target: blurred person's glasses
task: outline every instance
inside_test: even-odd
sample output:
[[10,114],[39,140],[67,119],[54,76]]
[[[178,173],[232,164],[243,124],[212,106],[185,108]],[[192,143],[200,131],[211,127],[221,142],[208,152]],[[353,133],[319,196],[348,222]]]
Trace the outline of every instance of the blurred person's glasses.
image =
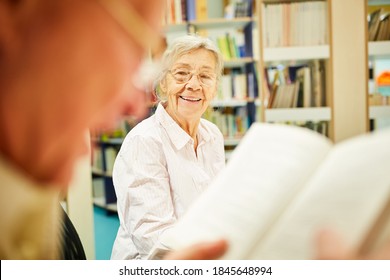
[[[161,52],[165,46],[163,44],[164,40],[161,34],[150,26],[146,21],[134,8],[128,0],[98,0],[98,1],[117,23],[129,36],[132,39],[142,48],[144,52]],[[146,58],[142,62],[140,67],[133,78],[133,83],[136,88],[140,90],[148,89],[158,74],[161,68],[159,63]]]
[[182,69],[178,69],[170,70],[169,72],[176,81],[176,82],[181,83],[186,83],[191,80],[194,75],[196,75],[201,85],[208,87],[214,86],[216,81],[216,77],[215,73],[209,72],[199,72],[197,73],[193,71],[191,71],[187,69]]
[[134,8],[128,0],[97,0],[102,6],[111,16],[117,23],[138,45],[142,47],[144,51],[158,49],[161,41],[161,34],[159,34],[157,30],[154,30],[138,12]]

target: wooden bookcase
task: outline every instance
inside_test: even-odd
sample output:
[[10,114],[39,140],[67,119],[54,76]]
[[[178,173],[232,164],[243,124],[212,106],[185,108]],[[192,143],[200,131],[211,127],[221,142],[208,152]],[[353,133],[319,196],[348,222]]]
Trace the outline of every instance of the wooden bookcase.
[[[203,28],[228,28],[232,25],[241,26],[249,23],[253,24],[253,31],[251,41],[253,52],[253,56],[247,59],[257,67],[258,79],[257,96],[253,101],[256,107],[256,121],[265,122],[327,122],[327,136],[336,142],[368,131],[369,127],[368,91],[367,86],[368,82],[367,69],[368,58],[367,51],[367,23],[366,0],[345,0],[341,1],[333,0],[314,1],[290,0],[253,0],[253,18],[228,20],[213,18],[167,25],[167,35],[171,38],[177,35],[185,34],[189,24]],[[326,66],[326,91],[324,104],[302,108],[267,108],[266,83],[264,75],[265,68],[273,63],[282,63],[286,65],[305,62],[314,60],[322,60]],[[322,15],[325,19],[325,42],[318,44],[267,46],[264,39],[267,31],[267,25],[265,21],[265,7],[269,5],[292,4],[301,4],[310,2],[323,2],[326,8]],[[215,100],[212,106],[244,106],[249,100]]]
[[94,159],[92,169],[93,199],[93,204],[104,209],[108,212],[116,212],[117,210],[116,203],[117,199],[113,183],[112,176],[112,170],[114,161],[117,154],[122,143],[123,139],[121,138],[113,138],[104,140],[96,138],[92,138],[94,153],[94,157],[98,157]]
[[[330,61],[329,28],[328,1],[317,1],[314,8],[313,1],[292,1],[258,0],[256,5],[259,25],[257,34],[260,57],[258,64],[258,73],[265,73],[259,77],[261,86],[259,106],[260,116],[260,122],[279,122],[308,127],[314,129],[314,126],[320,127],[321,133],[328,134],[332,124],[330,103],[329,99],[330,93],[329,85],[322,82],[322,100],[314,101],[314,98],[310,97],[313,101],[306,102],[303,104],[292,97],[287,97],[287,104],[285,95],[291,96],[291,91],[285,91],[287,87],[294,87],[292,96],[296,96],[304,84],[298,85],[298,68],[310,68],[310,81],[312,85],[313,70],[312,61],[316,61],[321,64],[323,68],[329,70]],[[269,71],[274,68],[278,70],[279,76],[286,75],[279,82],[271,81],[277,78],[271,76]],[[312,20],[322,20],[313,28],[306,28]],[[330,73],[323,71],[321,79],[328,81]],[[275,104],[276,97],[280,99],[283,95],[283,103]],[[304,15],[303,11],[310,11],[313,10],[313,14],[306,12]],[[293,74],[297,75],[295,80]]]
[[[257,27],[257,20],[255,5],[257,1],[246,1],[249,3],[247,12],[241,16],[228,18],[224,18],[224,10],[229,2],[222,0],[203,0],[199,1],[183,1],[187,3],[193,2],[195,6],[201,6],[205,7],[203,15],[187,20],[166,20],[165,32],[168,46],[175,37],[184,35],[190,33],[194,33],[211,38],[219,46],[229,34],[238,44],[234,47],[242,46],[239,55],[226,56],[224,63],[224,74],[221,80],[224,80],[234,79],[236,74],[240,74],[242,79],[245,75],[245,86],[239,93],[237,90],[233,93],[227,94],[220,90],[216,98],[212,101],[209,110],[204,117],[215,123],[220,129],[225,137],[225,143],[226,151],[234,148],[240,141],[252,122],[256,121],[256,106],[259,94],[257,79],[253,79],[253,83],[248,82],[248,75],[255,77],[257,69],[256,63],[258,59],[255,50],[256,43],[253,39],[253,33]],[[166,19],[171,17],[172,11],[168,9]],[[221,89],[224,83],[221,81]],[[223,56],[225,52],[221,49]],[[245,42],[243,45],[238,42]],[[173,8],[169,4],[169,8]]]

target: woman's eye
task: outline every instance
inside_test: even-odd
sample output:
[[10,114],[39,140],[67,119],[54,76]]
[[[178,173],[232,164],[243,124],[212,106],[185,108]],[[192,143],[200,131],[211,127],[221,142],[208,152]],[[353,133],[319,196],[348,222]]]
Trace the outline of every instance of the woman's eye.
[[212,79],[212,76],[207,74],[202,74],[200,77],[203,79]]

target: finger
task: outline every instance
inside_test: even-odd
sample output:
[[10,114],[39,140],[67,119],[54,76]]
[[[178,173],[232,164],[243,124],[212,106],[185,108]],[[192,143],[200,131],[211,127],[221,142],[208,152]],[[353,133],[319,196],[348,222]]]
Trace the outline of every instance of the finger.
[[184,249],[172,252],[168,254],[164,259],[169,260],[206,260],[217,259],[223,255],[227,250],[228,246],[226,240],[217,240],[219,241],[207,242],[201,243],[193,245]]
[[338,260],[347,258],[347,251],[341,237],[333,231],[326,229],[319,231],[316,237],[316,259],[325,260],[333,259]]

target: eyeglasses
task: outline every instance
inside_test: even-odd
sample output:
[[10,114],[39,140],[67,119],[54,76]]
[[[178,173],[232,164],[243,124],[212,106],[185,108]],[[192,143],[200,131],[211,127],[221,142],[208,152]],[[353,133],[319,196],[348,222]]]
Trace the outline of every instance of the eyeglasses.
[[[152,51],[160,51],[164,47],[162,43],[164,41],[162,36],[148,24],[145,20],[133,7],[128,0],[97,0],[107,12],[115,21],[128,35],[132,39],[145,51],[149,50]],[[144,90],[152,85],[152,79],[156,77],[157,75],[156,71],[160,70],[159,64],[156,62],[151,63],[148,59],[144,60],[144,61],[133,78],[133,85],[140,90]]]
[[[169,72],[175,80],[179,83],[187,83],[195,74],[195,72],[187,69],[173,69],[175,70],[170,70]],[[214,73],[208,72],[200,72],[196,74],[197,77],[199,82],[204,86],[210,87],[214,85],[216,81],[216,76]]]
[[135,42],[145,50],[153,49],[157,49],[160,45],[161,39],[161,35],[148,24],[145,20],[134,8],[127,0],[97,0],[102,6],[111,16],[124,30]]

